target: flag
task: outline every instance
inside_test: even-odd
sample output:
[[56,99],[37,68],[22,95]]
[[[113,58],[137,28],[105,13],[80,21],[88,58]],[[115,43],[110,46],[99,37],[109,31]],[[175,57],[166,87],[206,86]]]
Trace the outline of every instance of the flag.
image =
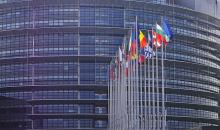
[[115,59],[112,59],[111,63],[110,64],[110,78],[113,80],[115,80],[115,67],[116,63],[115,65]]
[[147,45],[147,41],[145,36],[141,30],[139,36],[140,44],[140,48],[142,48],[142,49]]
[[128,66],[129,62],[129,56],[126,57],[126,61],[125,65],[126,69],[125,74],[127,78],[128,76],[128,70],[129,64]]
[[122,62],[123,58],[122,60],[123,56],[122,51],[120,47],[119,48],[119,61]]
[[131,59],[133,60],[137,58],[136,48],[136,44],[135,40],[132,44],[131,49]]
[[144,49],[144,56],[147,60],[147,58],[153,58],[151,57],[155,56],[155,52],[153,50],[150,46],[146,46]]
[[163,29],[160,25],[156,24],[156,32],[158,35],[157,36],[160,42],[164,42],[165,46],[168,44],[169,40],[169,38]]
[[130,38],[128,48],[128,52],[131,52],[132,39],[134,36],[134,32],[131,30]]
[[137,44],[136,46],[137,42],[136,44],[135,34],[133,31],[132,33],[130,41],[131,43],[130,51],[130,55],[132,60],[137,59],[137,55],[136,48]]
[[115,78],[115,69],[114,65],[111,65],[110,70],[110,77],[113,81]]
[[140,50],[139,59],[138,59],[140,64],[144,63],[145,58],[144,49],[140,48]]
[[[173,36],[172,30],[171,29],[167,21],[165,20],[164,19],[162,23],[163,25],[163,29],[165,33],[169,39],[170,40]],[[168,42],[169,42],[169,41],[168,40]]]
[[167,21],[165,20],[163,20],[163,24],[162,22],[163,26],[163,28],[165,35],[165,41],[164,44],[165,42],[165,46],[169,44],[168,43],[173,36],[173,34]]
[[159,47],[161,47],[162,43],[162,36],[158,34],[154,31],[152,29],[152,42],[154,46],[158,48]]
[[125,49],[124,47],[125,53],[125,55],[127,55],[129,51],[129,40],[128,42],[126,38],[124,42],[125,44]]
[[160,25],[156,24],[156,33],[162,36],[163,37],[165,37],[165,35],[164,31]]

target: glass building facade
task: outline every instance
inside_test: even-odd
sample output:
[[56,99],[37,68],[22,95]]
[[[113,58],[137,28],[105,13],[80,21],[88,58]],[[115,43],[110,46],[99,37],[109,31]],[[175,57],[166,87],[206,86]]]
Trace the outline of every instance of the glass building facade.
[[[182,3],[178,4],[178,0],[110,0],[106,1],[102,0],[0,0],[0,96],[4,99],[10,100],[10,103],[4,101],[0,102],[0,123],[0,128],[5,130],[60,129],[64,130],[81,129],[85,130],[90,129],[96,130],[101,129],[106,129],[108,122],[108,86],[108,69],[109,63],[123,39],[135,22],[135,16],[138,16],[138,20],[140,28],[145,29],[150,29],[155,25],[156,21],[160,21],[162,16],[167,18],[175,35],[173,40],[166,48],[165,74],[166,80],[166,98],[167,120],[167,130],[185,130],[192,127],[196,127],[206,125],[220,125],[219,114],[220,110],[219,106],[220,66],[220,19],[216,17],[185,6],[181,6]],[[5,118],[14,116],[19,118]]]

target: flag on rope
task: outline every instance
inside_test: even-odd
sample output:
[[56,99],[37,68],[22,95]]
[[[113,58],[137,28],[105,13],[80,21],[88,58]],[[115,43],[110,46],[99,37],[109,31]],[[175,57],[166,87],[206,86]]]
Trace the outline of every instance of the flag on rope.
[[168,44],[169,40],[168,36],[166,34],[163,29],[160,25],[156,24],[156,30],[157,36],[160,42],[162,42],[166,45],[165,46]]
[[126,68],[125,74],[127,78],[128,76],[128,70],[129,64],[128,66],[129,62],[129,57],[127,55],[126,60],[125,66]]
[[[144,63],[145,59],[145,57],[144,48],[140,48],[139,59],[138,59],[140,64]],[[146,47],[146,46],[145,45],[145,47]]]
[[152,29],[152,41],[154,46],[158,48],[162,46],[162,36],[158,34],[154,31]]
[[147,58],[153,58],[151,57],[155,56],[155,52],[153,50],[150,46],[146,46],[144,49],[144,56],[147,60]]
[[132,32],[131,39],[130,43],[131,41],[130,54],[132,60],[137,59],[137,53],[136,48],[137,44],[136,46],[137,42],[136,44],[135,34],[136,33]]
[[156,33],[162,36],[163,37],[165,37],[165,35],[164,31],[160,25],[156,24]]
[[120,47],[119,48],[119,61],[122,62],[123,58],[122,60],[123,56],[122,51]]
[[140,44],[140,48],[144,49],[144,48],[147,44],[147,40],[145,36],[141,30],[140,31],[139,36]]
[[110,77],[113,81],[115,78],[115,69],[113,63],[110,68]]
[[115,80],[115,62],[114,64],[115,60],[116,59],[112,59],[111,63],[110,64],[110,78],[113,80]]
[[173,35],[172,30],[171,30],[169,25],[167,21],[165,20],[164,19],[162,23],[163,27],[162,25],[165,35],[166,33],[166,37],[165,38],[167,42],[171,41],[169,40],[172,39]]

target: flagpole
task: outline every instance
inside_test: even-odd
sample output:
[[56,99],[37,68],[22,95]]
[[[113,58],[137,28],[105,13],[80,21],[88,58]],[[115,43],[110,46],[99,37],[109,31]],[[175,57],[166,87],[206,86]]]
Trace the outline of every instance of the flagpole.
[[119,82],[120,73],[119,66],[120,68],[119,61],[117,61],[118,63],[118,71],[117,69],[118,73],[117,71],[118,75],[117,80],[116,95],[116,116],[115,114],[116,118],[116,125],[115,123],[116,127],[116,130],[118,130],[119,125],[118,127],[119,122],[118,124],[119,120],[118,122],[119,108],[119,101],[118,103],[119,99],[119,93],[118,95],[119,91],[119,87],[120,85],[119,84],[120,80]]
[[140,117],[141,115],[140,120],[141,120],[140,123],[140,127],[141,125],[140,129],[143,129],[143,92],[142,88],[143,90],[142,81],[143,81],[142,74],[142,68],[143,66],[140,62],[140,97],[139,95],[140,99]]
[[118,106],[117,99],[117,95],[118,81],[118,65],[117,61],[118,63],[117,59],[118,60],[116,56],[116,73],[117,71],[116,76],[115,89],[114,87],[115,91],[114,89],[115,93],[114,91],[115,95],[114,97],[115,101],[114,99],[115,104],[114,109],[114,130],[117,130],[117,123],[116,125],[117,121],[117,104]]
[[128,56],[129,52],[128,50],[127,59],[127,69],[126,67],[127,71],[126,69],[127,73],[126,71],[127,75],[127,79],[128,87],[127,91],[128,89],[127,94],[128,101],[127,105],[127,109],[128,123],[128,130],[130,130],[130,124],[131,120],[130,115],[130,105],[131,107],[130,102],[130,64],[128,60]]
[[151,81],[153,81],[152,88],[153,98],[152,96],[153,100],[153,130],[157,129],[156,128],[156,118],[155,105],[155,81],[154,77],[155,79],[155,74],[154,61],[156,59],[152,58],[152,68],[153,72],[152,70],[152,76],[153,80]]
[[146,122],[147,124],[147,92],[146,79],[146,72],[147,74],[146,69],[146,61],[144,61],[144,130],[147,129],[146,124],[147,126]]
[[162,50],[161,48],[162,53],[161,51],[162,55],[162,63],[161,61],[162,65],[162,119],[163,121],[162,126],[162,130],[165,130],[165,98],[164,100],[165,96],[164,79],[164,56],[163,47],[163,43],[162,45]]
[[[123,48],[124,50],[124,46],[122,49],[122,56],[121,71],[121,97],[120,95],[121,99],[120,101],[121,103],[121,115],[120,120],[121,118],[121,124],[122,130],[124,129],[124,124],[125,126],[124,122],[125,120],[124,113],[125,109],[124,108],[124,103],[125,101],[123,97],[125,96],[124,93],[124,58],[123,60],[124,56],[123,58],[124,52]],[[122,46],[124,44],[124,40],[123,42]]]
[[[113,75],[114,73],[114,78],[112,82],[112,86],[111,91],[112,92],[111,95],[112,95],[111,102],[112,103],[111,110],[112,111],[111,116],[112,117],[111,122],[111,129],[115,130],[114,129],[114,88],[116,76],[115,69],[115,63],[114,64],[113,73],[114,71]],[[115,62],[115,60],[114,58],[113,62]]]
[[[165,110],[165,95],[164,80],[164,51],[163,50],[164,44],[162,44],[162,50],[161,48],[162,54],[161,53],[162,57],[162,63],[161,61],[162,65],[162,130],[165,130],[166,125],[165,127],[166,123]],[[161,22],[162,24],[163,17],[161,17]]]
[[111,66],[111,62],[110,61],[110,66],[108,68],[108,77],[109,75],[108,82],[108,128],[107,126],[108,130],[110,130],[110,119],[111,121],[110,112],[110,86],[111,82],[110,84],[111,80],[111,75],[112,77],[111,72],[111,68],[110,70]]
[[122,110],[121,106],[122,108],[121,99],[121,77],[122,79],[121,75],[121,71],[122,67],[121,69],[122,65],[121,67],[121,62],[119,59],[119,67],[120,65],[119,70],[119,80],[118,93],[118,116],[117,114],[118,118],[118,122],[117,120],[118,124],[118,129],[121,129],[122,126],[121,121],[121,108]]
[[[142,71],[142,67],[143,67],[141,59],[140,58],[139,64],[140,70],[140,74],[137,76],[141,78],[138,80],[139,84],[138,85],[140,89],[137,90],[140,91],[138,95],[138,98],[140,98],[140,102],[138,99],[138,101],[140,104],[139,103],[140,109],[139,108],[140,112],[140,116],[139,117],[140,121],[139,125],[140,123],[140,129],[143,129],[143,85],[142,81],[143,83]],[[139,61],[140,56],[139,54],[138,59]]]
[[111,81],[110,84],[111,82],[110,87],[111,85],[110,90],[110,97],[111,95],[110,100],[110,118],[111,116],[110,120],[111,118],[110,123],[110,130],[112,130],[113,126],[112,128],[113,124],[113,120],[112,122],[113,118],[113,86],[115,75],[115,68],[112,68],[112,72],[113,70],[112,75],[113,76]]
[[118,105],[117,112],[118,112],[117,115],[118,119],[117,117],[117,129],[120,129],[121,127],[121,119],[120,121],[121,115],[121,104],[120,100],[121,92],[120,94],[121,90],[121,62],[119,59],[119,77],[118,82],[119,80],[118,84],[118,88],[117,86],[118,90],[118,91],[117,95],[118,93],[117,98],[118,96],[117,100],[118,104],[117,107]]
[[132,124],[131,126],[132,122],[131,109],[131,63],[129,60],[128,65],[128,86],[129,84],[128,89],[128,122],[129,124],[128,123],[129,130],[132,130]]
[[137,130],[141,129],[139,127],[140,119],[139,106],[140,108],[139,101],[140,103],[139,97],[139,93],[140,95],[139,90],[139,81],[138,83],[139,79],[139,72],[138,57],[138,49],[139,51],[138,44],[138,18],[136,14],[136,53],[137,57],[135,61],[136,61],[136,115],[137,113],[136,118],[137,119],[136,122]]
[[131,67],[130,65],[130,78],[129,76],[130,80],[130,106],[131,104],[130,109],[131,123],[131,130],[135,129],[134,128],[134,110],[133,105],[134,107],[134,102],[133,89],[134,91],[133,82],[133,78],[134,80],[133,75],[134,77],[133,72],[134,74],[133,68],[134,70],[133,64],[133,60],[131,60],[130,63]]
[[[129,57],[130,53],[130,48],[131,40],[131,36],[130,34],[130,39],[128,47],[127,61],[128,67],[128,71],[127,69],[128,73],[127,71],[128,75],[127,74],[128,78],[128,82],[127,80],[128,84],[128,130],[132,130],[132,123],[131,108],[132,108],[131,103],[131,77],[130,79],[131,75],[131,70],[132,66],[131,68],[131,62],[129,61],[130,59],[129,60],[130,56]],[[132,35],[132,31],[131,29],[131,33]]]
[[135,129],[134,125],[135,117],[134,104],[134,75],[135,77],[134,72],[134,62],[132,59],[132,67],[131,80],[132,78],[131,84],[132,84],[131,88],[132,102],[132,130]]
[[[118,91],[116,91],[118,79],[118,69],[117,62],[116,65],[116,69],[115,67],[116,73],[116,78],[115,76],[116,80],[115,78],[114,89],[114,98],[113,96],[114,100],[113,99],[114,103],[114,116],[113,114],[114,118],[113,121],[114,119],[114,130],[116,130],[116,123],[115,125],[116,121],[116,104],[117,106],[116,102],[117,104],[116,99],[117,93],[116,92]],[[117,59],[118,58],[114,59],[117,60]],[[118,61],[114,61],[116,62]]]
[[150,73],[150,65],[152,69],[152,67],[150,63],[150,58],[148,58],[148,105],[149,109],[148,107],[149,122],[149,128],[148,126],[149,130],[152,130],[153,126],[152,128],[153,124],[152,112],[151,101],[151,94],[152,96],[151,90],[152,86],[151,88],[151,76],[152,70]]
[[156,86],[157,100],[157,129],[160,130],[160,116],[159,107],[160,109],[159,103],[160,99],[159,98],[159,90],[158,77],[158,70],[159,72],[158,67],[158,52],[156,47]]
[[[123,47],[122,54],[123,54],[122,57],[122,92],[121,96],[122,94],[121,98],[122,96],[121,102],[122,100],[122,126],[123,124],[122,129],[123,130],[126,128],[126,114],[125,116],[126,109],[125,105],[126,101],[126,91],[125,86],[126,88],[125,84],[124,79],[125,81],[125,76],[124,71],[125,73],[124,68],[125,70],[124,54],[124,48],[125,50],[124,45]],[[125,37],[124,40],[123,45],[126,43],[125,42]]]

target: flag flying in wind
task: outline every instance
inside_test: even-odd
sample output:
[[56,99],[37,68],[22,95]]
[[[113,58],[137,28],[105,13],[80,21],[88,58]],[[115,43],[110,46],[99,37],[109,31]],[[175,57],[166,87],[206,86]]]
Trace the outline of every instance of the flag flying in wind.
[[131,39],[130,43],[131,41],[130,54],[132,60],[137,59],[137,50],[136,49],[137,45],[135,37],[135,33],[133,32],[132,31]]
[[[155,39],[151,38],[154,36],[150,34],[154,34],[153,33],[149,33],[149,30],[148,33],[148,41],[149,45],[144,48],[144,56],[147,60],[147,58],[152,58],[155,54],[154,50],[153,49],[153,45],[154,47],[153,42],[155,41],[151,41]],[[156,36],[156,33],[155,34]]]
[[155,56],[155,52],[153,50],[150,46],[146,46],[144,49],[144,55],[146,59],[149,58],[153,58],[151,57]]
[[147,45],[147,41],[145,36],[142,31],[140,31],[139,36],[140,44],[140,48],[145,49],[143,48]]
[[132,40],[133,31],[131,31],[129,42],[128,47],[128,51],[130,54],[131,50]]
[[140,64],[144,63],[145,58],[144,49],[145,48],[140,48],[139,59],[138,59]]
[[153,45],[157,48],[161,47],[162,45],[162,36],[154,31],[152,29],[152,39]]
[[165,35],[164,31],[160,25],[156,24],[156,33],[164,37],[165,37]]
[[123,58],[123,54],[121,48],[119,46],[119,60],[121,63],[123,59],[121,58]]
[[168,45],[169,39],[169,38],[163,29],[160,25],[156,24],[156,33],[159,35],[156,37],[159,37],[160,41],[164,43],[166,47],[167,43]]
[[166,41],[169,42],[170,40],[171,38],[172,40],[173,35],[172,30],[171,30],[169,25],[167,21],[165,20],[164,19],[162,23],[163,27],[162,25],[165,35],[166,33]]

